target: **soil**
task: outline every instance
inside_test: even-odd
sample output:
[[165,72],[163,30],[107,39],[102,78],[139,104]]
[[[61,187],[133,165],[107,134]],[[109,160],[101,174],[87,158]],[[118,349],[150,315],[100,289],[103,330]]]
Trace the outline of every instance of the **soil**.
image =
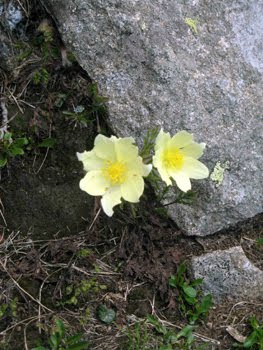
[[[0,198],[0,225],[1,231],[0,254],[0,334],[1,338],[0,349],[32,349],[40,344],[46,344],[54,318],[61,318],[71,334],[80,330],[91,343],[91,349],[127,349],[127,329],[153,313],[171,327],[177,329],[187,324],[187,318],[180,308],[177,291],[169,287],[168,281],[171,275],[175,274],[179,265],[191,257],[215,250],[241,245],[253,263],[263,270],[263,247],[255,242],[262,237],[262,215],[205,238],[185,237],[176,224],[156,211],[160,205],[154,195],[150,184],[146,182],[146,190],[141,202],[133,209],[127,204],[117,209],[113,218],[107,218],[100,210],[99,201],[87,195],[79,189],[79,181],[83,175],[82,167],[75,153],[91,149],[97,133],[111,134],[104,102],[95,91],[95,85],[70,54],[71,65],[67,67],[61,58],[61,51],[65,50],[52,21],[38,3],[25,1],[26,8],[24,29],[26,40],[14,33],[13,45],[20,47],[14,70],[10,72],[1,71],[2,86],[1,98],[8,110],[9,130],[14,137],[27,137],[29,144],[23,155],[9,158],[6,166],[1,169]],[[202,320],[197,329],[197,344],[207,342],[207,349],[230,349],[235,341],[226,330],[229,324],[245,336],[249,333],[248,321],[252,314],[262,321],[262,305],[252,301],[237,303],[229,301],[213,307],[206,318]],[[113,308],[117,316],[115,323],[106,325],[99,320],[97,310],[101,303]],[[39,30],[40,23],[48,23],[52,36],[52,41],[45,41],[46,32]],[[36,81],[36,74],[43,69],[49,73],[47,81]],[[54,141],[53,147],[42,147],[41,143],[48,138]],[[7,305],[2,315],[1,305]],[[153,340],[157,337],[151,328]]]

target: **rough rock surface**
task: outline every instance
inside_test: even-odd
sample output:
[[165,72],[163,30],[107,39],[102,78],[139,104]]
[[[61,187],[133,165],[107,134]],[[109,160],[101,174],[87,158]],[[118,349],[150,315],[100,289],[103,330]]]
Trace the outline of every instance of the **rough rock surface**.
[[225,299],[233,299],[237,301],[248,300],[263,300],[263,271],[254,266],[247,258],[243,250],[239,245],[226,250],[220,250],[197,257],[194,257],[191,262],[191,270],[194,278],[203,278],[203,282],[202,287],[205,293],[211,293],[214,301],[219,303]]
[[1,25],[6,29],[11,31],[16,29],[18,31],[18,27],[24,19],[24,16],[23,11],[19,4],[19,2],[12,0],[8,1],[8,2],[4,0],[0,0],[0,15]]
[[[79,62],[92,78],[98,82],[102,93],[109,97],[109,118],[114,129],[118,135],[135,137],[140,143],[147,130],[155,126],[161,126],[172,134],[182,129],[193,132],[197,140],[208,143],[203,160],[212,172],[217,165],[217,172],[210,179],[193,183],[193,187],[198,193],[198,199],[194,206],[173,205],[169,207],[171,215],[185,232],[190,235],[207,235],[262,212],[262,144],[262,130],[259,126],[262,118],[263,91],[262,87],[263,61],[262,39],[263,35],[263,0],[244,0],[222,1],[192,0],[188,1],[160,0],[131,1],[109,0],[44,0],[43,3],[56,21],[65,44],[72,49]],[[197,31],[186,22],[186,18],[197,19]]]
[[23,12],[18,3],[14,1],[6,2],[4,0],[0,0],[0,68],[5,70],[10,71],[14,68],[14,63],[15,59],[16,51],[14,44],[15,38],[14,39],[12,31],[16,31],[16,34],[22,34],[23,32],[21,23],[23,22],[24,18]]

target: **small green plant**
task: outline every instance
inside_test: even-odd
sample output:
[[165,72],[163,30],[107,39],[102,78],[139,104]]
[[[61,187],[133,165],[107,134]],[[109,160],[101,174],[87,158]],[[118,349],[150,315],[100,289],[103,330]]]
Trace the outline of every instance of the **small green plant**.
[[129,327],[127,335],[128,339],[127,350],[149,350],[149,336],[147,328],[144,322],[136,322],[134,326],[133,327]]
[[25,154],[25,151],[31,151],[32,149],[36,150],[38,148],[53,148],[57,141],[53,138],[46,138],[39,142],[29,137],[19,137],[15,136],[13,132],[6,132],[3,137],[0,141],[0,169],[4,167],[11,159]]
[[4,315],[5,317],[8,308],[8,304],[5,303],[1,305],[0,308],[0,320]]
[[90,111],[92,114],[96,114],[105,115],[106,111],[106,103],[108,99],[105,97],[99,95],[99,91],[98,86],[96,83],[91,83],[88,88],[88,96],[90,100],[90,106],[91,104]]
[[48,343],[49,343],[49,347],[43,346],[39,346],[32,349],[33,350],[87,350],[89,347],[89,342],[82,340],[82,338],[83,338],[81,334],[76,334],[72,336],[67,336],[66,333],[64,324],[61,320],[57,319],[55,321],[55,326],[51,333]]
[[79,105],[75,107],[74,108],[73,112],[65,111],[62,112],[71,123],[74,123],[74,126],[87,127],[89,123],[93,123],[93,119],[91,117],[91,111],[84,109],[86,108],[82,105]]
[[0,309],[0,319],[5,316],[13,317],[11,318],[16,318],[17,316],[17,309],[18,299],[17,297],[13,297],[15,298],[11,299],[9,303],[7,303],[1,304]]
[[53,148],[55,146],[56,142],[57,141],[53,138],[50,137],[48,138],[43,139],[40,143],[37,144],[37,147],[42,148]]
[[11,132],[6,132],[3,137],[0,141],[0,168],[4,167],[6,165],[10,158],[13,158],[19,155],[23,155],[25,149],[29,142],[28,138],[24,137],[21,137],[15,138]]
[[78,256],[78,257],[82,258],[86,258],[90,256],[92,254],[92,250],[86,248],[82,248],[84,249],[79,250],[77,254]]
[[97,314],[99,319],[103,322],[107,324],[109,324],[113,322],[115,320],[116,316],[116,312],[111,308],[106,307],[106,306],[102,304],[98,307]]
[[246,339],[243,344],[234,344],[234,347],[257,350],[263,350],[263,322],[261,325],[254,315],[250,319],[250,325],[252,329],[252,331]]
[[95,293],[95,294],[102,290],[104,290],[108,287],[105,285],[101,284],[97,281],[96,277],[94,277],[86,280],[82,280],[80,283],[68,285],[66,288],[66,294],[69,298],[63,303],[71,305],[77,305],[81,297],[83,298],[89,294],[90,293]]
[[17,317],[17,310],[18,298],[17,297],[13,298],[10,302],[10,309],[12,317],[15,318]]
[[34,85],[38,85],[43,84],[41,85],[47,86],[48,83],[50,79],[50,75],[46,68],[42,67],[41,68],[34,72],[33,77],[33,81]]
[[[166,207],[173,204],[178,203],[178,204],[191,205],[193,204],[197,197],[197,193],[191,190],[190,190],[186,192],[181,192],[183,191],[178,192],[178,191],[174,183],[173,182],[174,188],[174,193],[176,198],[171,202],[169,202],[163,205],[163,207]],[[166,191],[163,196],[162,199],[165,199],[169,189],[170,188],[166,187]]]
[[[147,317],[149,323],[154,326],[155,331],[162,336],[162,345],[157,350],[170,350],[177,349],[186,350],[190,350],[195,343],[195,339],[193,331],[194,331],[195,327],[194,325],[187,325],[183,328],[177,333],[166,328],[157,318],[152,315]],[[203,349],[203,345],[197,347],[195,346],[195,349]]]
[[154,128],[149,130],[148,130],[144,139],[144,142],[142,150],[141,149],[140,155],[144,160],[147,164],[147,161],[151,161],[152,152],[154,148],[156,138],[159,132],[159,130],[158,128]]
[[[87,110],[84,106],[80,104],[73,108],[73,111],[64,111],[62,112],[70,122],[74,124],[74,126],[87,127],[91,123],[93,123],[96,118],[99,114],[104,116],[106,112],[105,104],[107,100],[106,98],[99,95],[98,88],[96,82],[89,85],[87,93],[89,100],[89,106]],[[57,105],[61,105],[58,100]],[[62,105],[64,102],[62,99]]]
[[51,24],[47,20],[43,20],[40,24],[38,28],[38,33],[39,33],[34,39],[34,43],[37,47],[38,49],[44,64],[52,62],[52,60],[57,59],[59,59],[59,50],[56,46],[58,45],[54,37],[54,30]]
[[19,43],[15,44],[15,48],[21,52],[16,56],[16,60],[19,62],[26,61],[28,59],[29,59],[33,52],[32,48],[27,46],[26,44],[22,42],[17,42]]
[[206,316],[208,312],[212,305],[212,298],[210,294],[203,296],[201,292],[195,288],[202,283],[202,279],[197,279],[193,281],[189,282],[186,278],[186,268],[185,264],[181,264],[178,268],[176,274],[171,276],[169,280],[169,285],[172,287],[177,289],[179,295],[178,297],[180,304],[180,310],[188,317],[191,324],[193,324],[197,321],[203,316]]

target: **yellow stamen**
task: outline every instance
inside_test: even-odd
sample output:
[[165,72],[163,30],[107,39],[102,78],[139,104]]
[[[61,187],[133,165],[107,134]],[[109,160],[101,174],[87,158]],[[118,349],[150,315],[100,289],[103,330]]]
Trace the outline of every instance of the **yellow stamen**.
[[163,156],[163,161],[166,168],[168,168],[178,170],[182,168],[184,161],[184,156],[180,151],[179,149],[168,149],[164,151]]
[[103,172],[104,177],[110,181],[112,185],[118,184],[122,184],[125,180],[125,176],[126,168],[123,162],[116,161],[116,162],[107,161],[106,163],[106,167],[102,170]]

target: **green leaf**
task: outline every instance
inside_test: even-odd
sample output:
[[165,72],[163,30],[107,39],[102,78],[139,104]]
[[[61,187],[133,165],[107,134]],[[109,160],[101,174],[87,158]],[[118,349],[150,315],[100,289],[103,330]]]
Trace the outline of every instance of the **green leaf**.
[[54,104],[57,108],[61,108],[65,101],[66,101],[67,97],[67,95],[65,94],[58,94],[58,95],[54,103]]
[[187,344],[190,345],[194,342],[194,335],[191,331],[187,336]]
[[0,318],[1,318],[5,315],[6,309],[7,311],[8,305],[7,304],[2,304],[0,307]]
[[251,348],[255,343],[256,345],[257,340],[257,336],[256,332],[252,332],[246,339],[243,345],[244,348]]
[[72,116],[74,117],[75,113],[67,111],[63,111],[62,114]]
[[185,294],[184,297],[184,299],[187,303],[191,305],[195,305],[197,303],[197,299],[192,297],[189,297],[189,296]]
[[182,286],[182,288],[184,292],[187,296],[191,298],[195,298],[197,294],[197,292],[194,288],[190,286],[185,283]]
[[4,139],[6,141],[11,139],[12,137],[12,133],[8,132],[6,132],[3,137],[3,141]]
[[2,154],[0,157],[0,168],[5,166],[7,163],[7,157],[4,157]]
[[263,236],[262,238],[258,238],[257,241],[258,244],[263,245]]
[[177,287],[177,276],[176,275],[172,275],[169,279],[169,285],[172,287]]
[[158,128],[154,128],[149,130],[148,130],[144,139],[144,142],[143,147],[140,153],[140,155],[142,158],[146,158],[150,156],[151,155],[151,151],[154,149],[155,141],[159,132],[159,130]]
[[19,138],[15,139],[14,144],[16,147],[20,147],[20,148],[26,145],[28,145],[29,142],[27,138],[25,137],[21,138]]
[[181,204],[190,205],[194,202],[197,196],[197,193],[191,190],[190,189],[187,193],[181,191],[176,200],[176,202]]
[[195,327],[191,325],[188,325],[184,327],[177,335],[177,339],[180,339],[181,337],[185,337],[187,338],[193,331]]
[[202,284],[203,282],[203,278],[198,278],[200,279],[197,279],[191,282],[191,286],[194,287]]
[[73,345],[77,343],[75,342],[77,342],[82,338],[82,334],[77,334],[67,339],[66,343],[69,345]]
[[9,150],[10,154],[13,156],[22,155],[24,154],[24,150],[20,147],[16,147],[16,145],[12,145]]
[[255,316],[252,316],[250,319],[250,323],[252,327],[254,330],[258,328],[259,328],[259,324]]
[[67,350],[84,350],[88,349],[89,345],[89,342],[84,341],[82,342],[77,343],[79,344],[72,345],[67,348]]
[[60,338],[63,338],[65,334],[65,328],[64,324],[60,319],[56,319],[55,322],[57,330],[59,334]]
[[157,350],[173,350],[172,345],[163,345]]
[[185,280],[186,265],[183,263],[181,264],[180,264],[177,270],[177,274],[176,272],[177,278],[177,286],[180,287],[181,287]]
[[203,314],[207,313],[212,306],[213,302],[212,304],[212,298],[211,294],[207,294],[209,295],[204,296],[201,301],[201,302],[196,308],[199,314]]
[[112,323],[115,319],[116,317],[116,313],[113,309],[109,308],[108,308],[103,304],[99,306],[98,311],[98,318],[103,322],[108,324]]
[[42,346],[38,346],[38,347],[31,349],[34,350],[50,350],[47,348]]
[[50,343],[52,347],[52,350],[55,349],[53,350],[57,350],[60,340],[59,342],[59,334],[57,333],[53,334],[51,334],[50,339]]
[[147,318],[148,322],[154,326],[156,331],[161,334],[165,335],[167,334],[167,330],[165,326],[164,326],[159,322],[157,318],[152,315],[148,315]]
[[171,331],[168,331],[166,335],[163,338],[164,341],[165,339],[165,343],[169,344],[173,344],[177,343],[177,339],[178,341],[176,333]]
[[40,144],[39,142],[38,147],[49,148],[53,148],[56,142],[57,141],[53,138],[48,138],[44,139]]

